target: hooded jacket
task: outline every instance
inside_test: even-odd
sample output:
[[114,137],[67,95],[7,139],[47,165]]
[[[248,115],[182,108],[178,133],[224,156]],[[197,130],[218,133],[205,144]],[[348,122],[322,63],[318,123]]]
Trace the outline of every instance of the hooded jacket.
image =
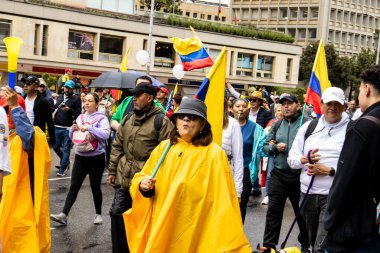
[[140,172],[155,147],[162,141],[169,138],[169,133],[172,128],[172,124],[167,117],[163,117],[163,122],[161,130],[157,132],[154,126],[154,120],[157,115],[163,113],[161,109],[153,105],[149,110],[140,115],[133,114],[124,124],[122,123],[117,130],[116,137],[112,145],[109,167],[109,175],[115,175],[116,179],[115,184],[123,189],[129,189],[133,177],[135,173]]
[[[301,127],[296,136],[292,146],[287,160],[290,167],[294,169],[299,169],[301,172],[301,192],[306,193],[312,177],[307,174],[307,167],[300,162],[302,156],[307,155],[308,151],[317,148],[320,150],[318,152],[321,156],[319,163],[336,170],[339,156],[345,139],[346,129],[350,120],[347,114],[343,113],[340,121],[328,127],[324,122],[324,115],[319,119],[316,127],[309,137],[305,140],[305,135],[308,127],[311,121],[307,122]],[[317,175],[314,180],[312,187],[309,193],[314,194],[328,195],[330,189],[334,178],[328,175]]]

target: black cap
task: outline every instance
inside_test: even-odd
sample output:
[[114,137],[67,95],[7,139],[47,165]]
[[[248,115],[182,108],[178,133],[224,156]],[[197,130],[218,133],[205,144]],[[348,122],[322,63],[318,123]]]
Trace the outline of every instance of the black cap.
[[280,98],[279,102],[281,105],[284,101],[285,100],[292,102],[298,103],[298,99],[295,95],[286,93],[285,93],[281,95]]
[[25,78],[25,84],[34,83],[38,85],[40,84],[38,83],[40,83],[38,78],[32,75],[31,75]]
[[206,120],[209,125],[209,123],[207,120],[207,108],[204,102],[198,99],[192,98],[186,98],[188,99],[183,99],[178,109],[178,111],[171,115],[170,120],[175,123],[175,119],[178,114],[189,114],[198,116]]
[[143,93],[146,93],[155,97],[156,97],[156,90],[153,86],[148,83],[147,83],[143,82],[145,83],[141,83],[135,88],[128,91],[134,95],[139,95]]

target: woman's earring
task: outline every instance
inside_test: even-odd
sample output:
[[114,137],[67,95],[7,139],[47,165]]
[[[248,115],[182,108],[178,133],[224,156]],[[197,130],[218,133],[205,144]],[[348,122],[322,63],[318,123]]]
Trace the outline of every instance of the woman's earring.
[[202,131],[200,131],[199,134],[202,134]]

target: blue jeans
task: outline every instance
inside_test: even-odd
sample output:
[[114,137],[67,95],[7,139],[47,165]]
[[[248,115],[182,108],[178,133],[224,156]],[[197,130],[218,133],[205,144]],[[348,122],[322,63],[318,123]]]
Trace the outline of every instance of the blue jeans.
[[70,162],[69,160],[70,154],[71,144],[71,140],[69,137],[69,130],[63,128],[57,127],[56,126],[55,131],[56,142],[53,148],[57,155],[59,156],[60,160],[60,166],[59,173],[64,173],[68,166]]
[[266,187],[265,191],[266,189],[266,195],[264,196],[268,196],[269,185],[269,181],[271,176],[270,177],[271,172],[274,167],[274,158],[273,156],[269,156],[268,159],[266,174],[267,172],[266,181],[265,187]]

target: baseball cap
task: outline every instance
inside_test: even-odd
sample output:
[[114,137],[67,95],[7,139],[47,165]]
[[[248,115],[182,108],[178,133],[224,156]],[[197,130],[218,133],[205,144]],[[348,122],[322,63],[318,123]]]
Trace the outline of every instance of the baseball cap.
[[282,104],[285,100],[292,102],[298,103],[298,99],[295,95],[286,93],[282,93],[284,94],[281,94],[279,102],[280,103]]
[[65,71],[65,73],[69,72],[72,73],[73,72],[71,68],[66,68]]
[[342,105],[346,104],[345,103],[345,95],[343,90],[337,87],[328,87],[323,93],[321,98],[322,98],[323,103],[328,103],[334,101],[338,102]]
[[156,97],[156,90],[153,86],[146,82],[143,82],[136,86],[136,88],[128,90],[134,95],[139,95],[143,93],[146,93],[155,97]]
[[47,87],[46,83],[43,78],[39,78],[40,86],[43,86]]
[[36,77],[32,75],[31,75],[25,78],[25,84],[27,85],[33,83],[34,83],[38,85],[40,84],[39,79]]
[[161,87],[157,89],[160,90],[167,95],[169,95],[169,93],[167,89],[163,87]]
[[69,80],[65,82],[64,87],[67,87],[73,89],[75,88],[75,83],[71,80]]

